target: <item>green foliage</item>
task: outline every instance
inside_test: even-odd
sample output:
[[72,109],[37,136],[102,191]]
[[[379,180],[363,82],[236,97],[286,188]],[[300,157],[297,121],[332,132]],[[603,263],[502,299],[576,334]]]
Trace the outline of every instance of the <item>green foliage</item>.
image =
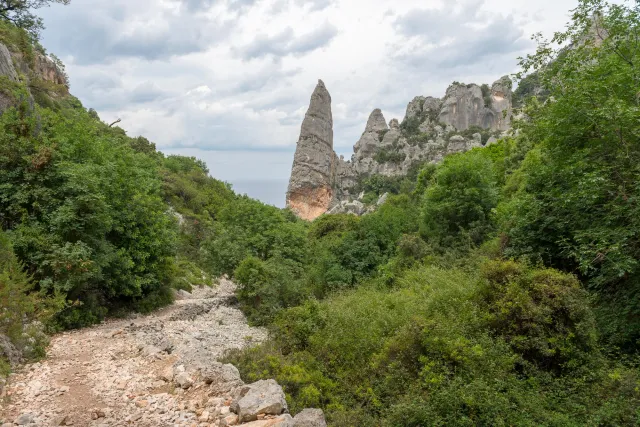
[[485,145],[489,138],[494,137],[496,138],[500,136],[501,131],[492,131],[489,129],[485,129],[475,125],[470,127],[463,131],[453,131],[447,135],[447,139],[454,135],[460,135],[467,139],[472,139],[474,134],[479,133],[481,136],[481,144]]
[[406,154],[398,151],[392,148],[383,148],[376,152],[376,153],[373,159],[379,163],[400,163],[404,161],[406,157]]
[[150,158],[137,154],[130,148],[126,137],[112,133],[81,110],[66,110],[64,117],[44,108],[38,112],[39,132],[35,133],[36,117],[26,109],[7,110],[0,119],[0,183],[0,219],[5,229],[12,230],[13,242],[16,253],[36,282],[37,289],[51,295],[64,295],[68,300],[78,301],[60,314],[60,324],[67,327],[83,325],[100,319],[108,306],[142,307],[148,297],[160,304],[171,300],[166,290],[170,282],[171,258],[174,253],[174,223],[168,214],[160,196],[160,182],[155,162]]
[[[46,336],[43,332],[43,323],[48,324],[52,317],[63,307],[64,301],[60,298],[45,298],[33,292],[33,284],[27,274],[23,271],[23,267],[14,254],[9,237],[6,233],[0,231],[0,335],[7,337],[25,358],[33,360],[43,356],[48,341]],[[9,372],[10,367],[0,352],[0,377],[6,376]]]
[[447,157],[441,167],[437,169],[425,193],[422,211],[422,220],[421,233],[431,243],[438,246],[451,246],[459,244],[466,246],[472,246],[480,244],[492,229],[491,211],[496,205],[498,201],[498,191],[492,162],[476,151],[471,151],[466,153],[454,155]]
[[483,290],[482,300],[490,314],[486,317],[493,332],[503,336],[512,349],[522,357],[521,364],[534,364],[537,368],[559,373],[582,366],[596,347],[596,330],[593,314],[586,302],[589,298],[575,277],[550,269],[531,269],[511,261],[495,261],[483,265],[482,274],[487,280],[487,287]]
[[564,270],[578,272],[581,278],[599,297],[599,321],[610,342],[634,348],[640,336],[640,300],[638,296],[640,269],[639,211],[640,189],[637,178],[640,155],[638,117],[639,111],[637,95],[640,49],[631,36],[640,26],[638,8],[625,5],[609,5],[603,1],[581,1],[566,32],[557,33],[553,41],[563,46],[571,44],[572,48],[554,50],[549,43],[541,41],[537,53],[523,60],[524,69],[538,69],[538,79],[554,101],[542,104],[532,98],[525,110],[531,121],[522,124],[522,137],[537,142],[537,147],[529,152],[518,174],[517,195],[501,207],[502,228],[509,238],[508,254],[527,257]]
[[526,105],[527,101],[534,96],[540,101],[543,102],[548,98],[548,92],[541,85],[539,72],[535,71],[531,73],[521,77],[518,82],[518,86],[513,93],[513,105],[520,108]]
[[[334,296],[323,302],[310,302],[279,314],[272,327],[273,340],[265,345],[229,355],[228,361],[236,363],[246,381],[274,377],[284,385],[292,408],[301,408],[311,403],[324,407],[331,425],[579,425],[605,423],[632,425],[637,419],[639,400],[637,371],[621,364],[609,364],[594,346],[595,328],[586,293],[578,288],[575,278],[551,270],[535,269],[516,263],[493,262],[486,265],[481,275],[475,276],[452,269],[421,267],[408,271],[391,290],[368,286]],[[538,350],[547,355],[541,360],[536,359]],[[535,360],[524,369],[523,362]]]
[[484,106],[489,109],[492,105],[493,100],[492,97],[491,90],[487,84],[482,84],[481,87],[482,94],[484,102]]
[[412,135],[416,135],[420,133],[419,126],[425,118],[419,115],[409,118],[405,118],[400,125],[400,129],[403,133],[403,134],[408,136]]

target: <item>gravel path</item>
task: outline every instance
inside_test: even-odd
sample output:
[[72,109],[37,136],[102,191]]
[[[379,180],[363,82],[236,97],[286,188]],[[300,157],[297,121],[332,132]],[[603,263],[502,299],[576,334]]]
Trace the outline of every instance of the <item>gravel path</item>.
[[[84,426],[227,426],[224,416],[229,416],[230,390],[209,384],[201,379],[204,368],[221,365],[215,361],[227,350],[261,342],[266,339],[266,330],[248,326],[242,313],[235,306],[234,283],[222,278],[216,288],[196,288],[189,298],[177,301],[171,306],[148,316],[139,316],[123,320],[111,320],[94,327],[53,336],[46,360],[26,366],[11,376],[3,393],[0,411],[0,426],[24,425],[49,426],[65,425]],[[238,372],[227,364],[227,369]]]

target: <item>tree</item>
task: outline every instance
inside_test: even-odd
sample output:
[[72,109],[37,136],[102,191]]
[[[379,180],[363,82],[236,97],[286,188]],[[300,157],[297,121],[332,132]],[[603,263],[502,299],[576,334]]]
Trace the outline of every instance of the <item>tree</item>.
[[633,346],[640,335],[640,190],[637,177],[640,172],[639,116],[640,52],[636,36],[640,28],[640,5],[612,5],[600,0],[581,0],[566,31],[557,33],[551,41],[540,40],[537,52],[522,60],[524,71],[539,70],[539,79],[550,98],[544,104],[533,98],[524,109],[530,120],[523,125],[521,135],[536,143],[535,148],[528,153],[518,174],[522,180],[517,196],[502,210],[503,230],[508,237],[508,255],[523,255],[557,268],[579,273],[581,278],[599,297],[599,319],[605,337],[616,344]]
[[34,14],[32,10],[48,6],[53,3],[68,5],[71,0],[0,0],[0,18],[10,22],[21,28],[25,29],[32,36],[34,40],[38,39],[40,32],[44,27],[42,19]]
[[422,234],[431,243],[437,246],[446,247],[455,246],[461,244],[461,238],[467,237],[472,245],[481,243],[491,229],[490,212],[496,206],[498,199],[498,193],[493,165],[491,161],[476,151],[449,156],[437,170],[432,179],[432,183],[426,190],[422,212]]

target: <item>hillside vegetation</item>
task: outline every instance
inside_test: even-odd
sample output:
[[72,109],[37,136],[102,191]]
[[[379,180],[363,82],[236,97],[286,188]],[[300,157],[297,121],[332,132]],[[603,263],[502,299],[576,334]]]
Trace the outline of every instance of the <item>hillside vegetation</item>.
[[[235,194],[228,185],[211,177],[204,163],[194,158],[163,155],[144,137],[130,138],[123,130],[108,126],[71,96],[47,90],[30,105],[28,94],[35,92],[28,81],[6,86],[17,102],[0,116],[0,332],[26,359],[42,357],[48,331],[85,326],[130,311],[148,312],[172,301],[172,289],[186,289],[226,273],[239,284],[237,298],[252,324],[268,326],[272,338],[265,344],[226,356],[239,368],[245,381],[274,377],[285,388],[292,412],[307,407],[323,407],[331,425],[423,426],[428,425],[637,425],[640,421],[640,382],[637,353],[640,336],[640,199],[639,48],[634,37],[640,26],[639,6],[610,5],[598,0],[582,0],[566,30],[556,34],[552,44],[542,40],[536,53],[522,60],[522,77],[535,70],[521,94],[522,118],[515,134],[487,147],[449,156],[439,165],[426,165],[405,178],[370,177],[363,185],[367,192],[394,192],[375,212],[365,216],[327,215],[307,224],[290,213]],[[14,40],[29,40],[25,31],[4,22],[0,38],[10,49],[25,49]],[[6,373],[12,360],[4,345],[1,371]]]

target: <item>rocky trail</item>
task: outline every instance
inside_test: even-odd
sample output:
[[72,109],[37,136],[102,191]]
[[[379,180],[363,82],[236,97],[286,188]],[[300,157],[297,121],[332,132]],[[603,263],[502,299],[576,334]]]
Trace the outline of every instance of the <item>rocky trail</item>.
[[267,337],[266,330],[249,326],[241,311],[235,307],[234,284],[223,278],[215,288],[198,288],[169,307],[150,315],[108,321],[95,327],[60,334],[52,338],[46,359],[38,363],[24,366],[11,376],[3,391],[0,412],[0,426],[5,427],[17,425],[42,426],[214,426],[242,425],[253,427],[281,426],[298,427],[326,426],[321,410],[305,410],[293,418],[287,413],[287,405],[281,388],[273,379],[244,385],[236,368],[217,361],[225,351],[261,342]]

